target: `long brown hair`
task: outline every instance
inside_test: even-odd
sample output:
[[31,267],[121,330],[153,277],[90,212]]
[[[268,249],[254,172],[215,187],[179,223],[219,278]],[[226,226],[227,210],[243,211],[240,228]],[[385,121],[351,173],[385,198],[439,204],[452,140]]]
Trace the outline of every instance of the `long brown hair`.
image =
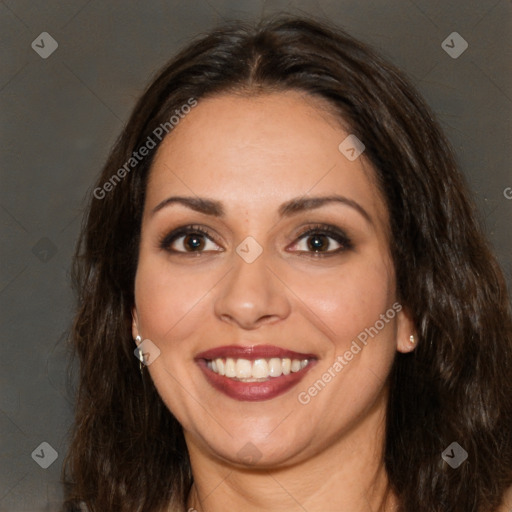
[[[336,114],[365,145],[365,154],[375,169],[377,182],[385,197],[391,220],[391,245],[400,303],[409,309],[418,331],[418,346],[411,354],[397,354],[391,374],[384,461],[392,488],[399,500],[401,512],[494,511],[512,480],[512,315],[504,277],[483,235],[464,179],[459,171],[452,150],[430,110],[404,75],[368,47],[338,28],[303,18],[276,18],[255,25],[228,24],[193,42],[164,67],[141,97],[113,149],[91,194],[74,260],[73,277],[79,303],[72,331],[72,341],[80,366],[75,424],[62,475],[67,485],[66,511],[83,500],[92,512],[158,512],[170,503],[174,510],[183,510],[192,481],[190,464],[181,426],[163,403],[146,371],[142,386],[131,331],[134,285],[146,182],[159,141],[154,132],[186,103],[224,92],[248,93],[298,90],[327,100]],[[440,455],[455,440],[468,452],[468,459],[454,471]],[[135,151],[147,143],[149,136],[157,143],[148,156],[126,166]]]

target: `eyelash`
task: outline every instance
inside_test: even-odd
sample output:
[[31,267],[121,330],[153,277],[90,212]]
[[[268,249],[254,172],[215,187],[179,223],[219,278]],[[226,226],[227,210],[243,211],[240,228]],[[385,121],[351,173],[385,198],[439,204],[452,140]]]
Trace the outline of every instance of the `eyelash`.
[[[354,246],[349,238],[343,231],[336,227],[322,224],[316,224],[305,229],[297,236],[297,240],[301,240],[315,234],[325,235],[333,239],[342,246],[337,249],[325,252],[307,251],[298,251],[309,254],[316,258],[320,258],[334,256],[349,250],[353,249]],[[159,242],[159,247],[164,250],[173,254],[197,256],[202,251],[175,251],[169,247],[179,238],[191,234],[201,234],[211,241],[215,243],[211,234],[205,229],[198,225],[188,225],[179,228],[162,237]]]

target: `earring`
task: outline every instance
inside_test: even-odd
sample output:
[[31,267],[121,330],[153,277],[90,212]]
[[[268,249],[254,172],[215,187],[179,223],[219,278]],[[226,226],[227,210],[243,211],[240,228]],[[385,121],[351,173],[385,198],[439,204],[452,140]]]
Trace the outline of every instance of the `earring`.
[[[139,355],[139,367],[141,375],[142,377],[143,375],[143,368],[144,358],[143,354],[142,349],[139,349],[138,353]],[[142,341],[142,339],[140,335],[137,335],[135,339],[135,340],[138,346]]]
[[415,342],[415,338],[414,335],[411,335],[409,339],[410,343],[413,345],[414,345],[416,341]]

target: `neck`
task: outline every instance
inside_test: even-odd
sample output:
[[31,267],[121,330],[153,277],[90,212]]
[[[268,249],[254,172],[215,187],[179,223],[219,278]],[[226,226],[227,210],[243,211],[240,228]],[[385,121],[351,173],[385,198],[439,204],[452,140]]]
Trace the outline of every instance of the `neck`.
[[223,512],[228,509],[255,512],[263,510],[271,512],[288,512],[302,510],[314,511],[335,510],[342,512],[391,512],[396,510],[396,498],[390,489],[383,461],[383,451],[385,435],[385,416],[387,397],[385,392],[358,423],[331,443],[327,449],[304,461],[284,467],[257,469],[242,469],[206,455],[188,442],[194,482],[187,503],[187,510],[202,512]]

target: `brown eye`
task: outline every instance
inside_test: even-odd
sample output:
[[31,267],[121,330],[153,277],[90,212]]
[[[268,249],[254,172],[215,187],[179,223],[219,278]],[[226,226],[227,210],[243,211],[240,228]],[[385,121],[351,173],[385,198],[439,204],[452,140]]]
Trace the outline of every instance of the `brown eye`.
[[[353,246],[349,238],[339,229],[328,225],[316,225],[300,235],[299,240],[302,244],[303,241],[302,249],[298,249],[300,252],[311,253],[316,256],[329,256],[338,254],[352,248]],[[295,248],[300,245],[296,243]]]
[[318,251],[322,252],[326,251],[329,247],[330,243],[329,242],[329,237],[323,234],[315,234],[317,235],[312,235],[307,238],[308,242],[307,241],[308,248],[314,251]]
[[163,238],[159,244],[161,248],[173,253],[194,253],[209,252],[216,249],[209,249],[208,246],[209,241],[212,245],[216,245],[208,232],[199,226],[185,226],[187,227],[180,228],[170,233]]
[[196,250],[200,250],[204,249],[205,243],[204,239],[204,235],[195,233],[191,234],[183,236],[183,245],[188,252],[189,248],[191,252]]

